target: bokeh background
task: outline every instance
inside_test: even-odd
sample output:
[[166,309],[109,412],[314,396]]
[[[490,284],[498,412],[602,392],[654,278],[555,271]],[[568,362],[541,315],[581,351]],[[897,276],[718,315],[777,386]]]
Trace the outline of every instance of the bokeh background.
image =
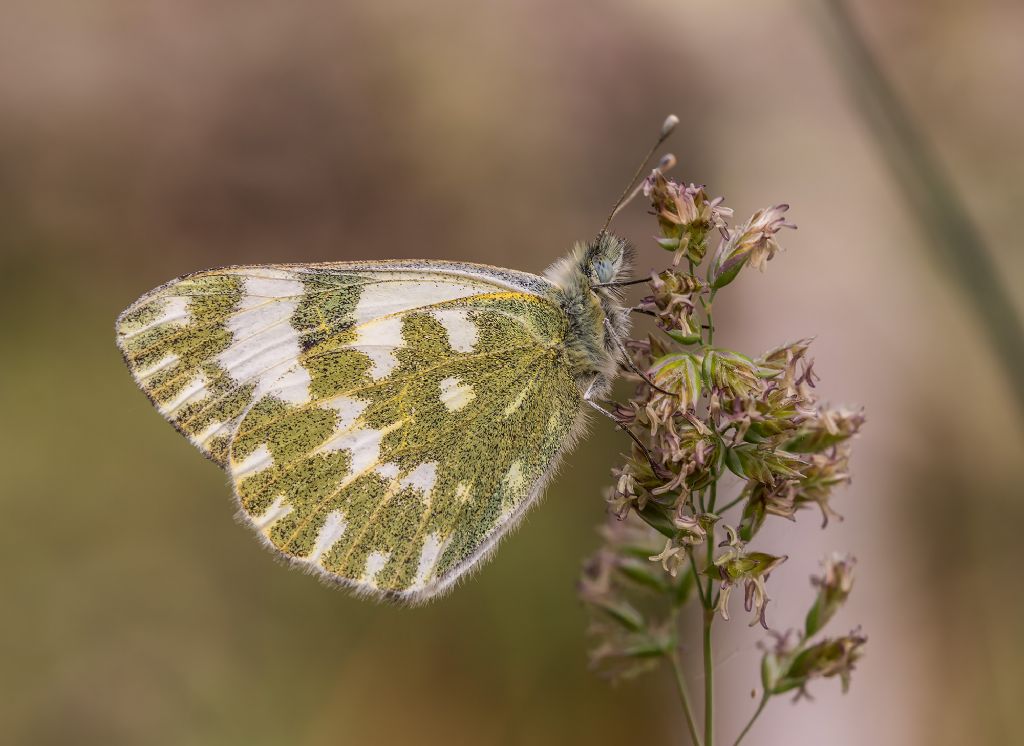
[[[1017,316],[1024,309],[1020,217],[1024,186],[1024,6],[1013,0],[856,2],[851,14],[977,229],[977,241],[958,242],[960,265],[942,255],[943,213],[923,220],[857,90],[818,2],[439,0],[433,2],[8,0],[0,11],[0,585],[0,731],[6,744],[601,744],[686,742],[670,682],[665,672],[613,688],[586,670],[585,618],[572,589],[582,557],[596,547],[604,484],[624,438],[598,422],[536,511],[487,568],[443,601],[413,611],[356,600],[276,563],[234,520],[226,479],[155,415],[124,369],[113,341],[114,315],[144,291],[186,271],[232,263],[419,257],[474,260],[539,272],[575,240],[592,236],[666,113],[680,114],[677,176],[705,183],[741,213],[786,200],[799,227],[765,275],[743,275],[717,309],[726,341],[752,352],[812,334],[826,399],[866,405],[870,421],[857,447],[854,484],[834,502],[847,519],[821,532],[815,516],[773,527],[762,544],[792,557],[772,579],[774,625],[798,624],[813,594],[806,579],[833,547],[859,556],[858,584],[836,630],[861,623],[871,642],[846,697],[832,681],[815,686],[816,704],[773,701],[750,744],[1008,744],[1024,733],[1024,599],[1021,592],[1024,428],[1012,351],[992,341],[991,293],[971,293],[959,268],[992,264]],[[729,743],[752,708],[760,634],[740,621],[719,639],[720,734]],[[642,206],[634,205],[617,225],[640,249],[641,270],[663,263]]]

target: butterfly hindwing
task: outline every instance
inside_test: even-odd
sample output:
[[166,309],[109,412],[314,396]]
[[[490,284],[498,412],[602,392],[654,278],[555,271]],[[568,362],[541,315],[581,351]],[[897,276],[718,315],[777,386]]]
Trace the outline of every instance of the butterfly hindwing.
[[132,373],[162,413],[230,473],[243,511],[269,544],[281,554],[344,584],[375,593],[412,600],[427,598],[447,587],[478,560],[530,505],[570,438],[579,417],[581,397],[565,357],[566,316],[545,294],[545,281],[530,275],[458,263],[389,263],[234,268],[187,277],[145,296],[121,317],[118,334]]

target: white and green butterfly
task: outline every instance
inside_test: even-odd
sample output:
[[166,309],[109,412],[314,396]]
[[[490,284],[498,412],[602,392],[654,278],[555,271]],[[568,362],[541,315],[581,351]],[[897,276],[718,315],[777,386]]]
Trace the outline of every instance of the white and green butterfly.
[[586,405],[606,394],[623,358],[621,339],[628,333],[628,312],[620,304],[617,288],[629,262],[626,242],[603,231],[593,243],[578,246],[541,276],[478,264],[436,261],[399,261],[237,266],[185,275],[144,295],[119,316],[116,338],[135,380],[159,410],[196,448],[228,472],[244,518],[273,551],[325,578],[364,593],[417,603],[436,596],[481,562],[538,498],[561,458],[584,428]]
[[[632,362],[622,343],[629,330],[629,310],[622,306],[618,288],[647,280],[625,281],[631,259],[627,242],[606,232],[611,219],[638,193],[641,170],[679,122],[672,115],[593,242],[579,245],[540,276],[480,264],[437,261],[398,261],[236,266],[185,275],[144,295],[121,314],[116,323],[117,342],[136,381],[158,409],[193,445],[229,473],[242,516],[274,552],[330,581],[378,597],[417,603],[439,595],[479,564],[535,502],[586,424],[587,406],[615,420],[601,404],[622,364],[657,388]],[[639,438],[625,429],[656,471],[657,467]]]

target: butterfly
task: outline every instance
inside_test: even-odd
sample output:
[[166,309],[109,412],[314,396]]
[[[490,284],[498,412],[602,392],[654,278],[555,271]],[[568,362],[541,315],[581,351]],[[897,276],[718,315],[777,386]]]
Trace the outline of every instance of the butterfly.
[[614,285],[627,269],[629,250],[624,240],[606,233],[588,245],[580,245],[541,276],[478,264],[436,261],[398,261],[236,266],[185,275],[142,296],[118,317],[116,338],[134,379],[161,413],[205,455],[228,472],[244,518],[274,551],[339,583],[365,592],[415,602],[435,596],[480,562],[538,498],[560,460],[584,429],[586,405],[605,395],[616,374],[629,322]]
[[[242,518],[275,553],[325,579],[371,596],[416,603],[438,596],[482,561],[540,497],[562,458],[584,430],[589,408],[616,419],[601,403],[623,363],[631,364],[622,343],[629,330],[629,314],[621,302],[619,286],[629,284],[630,246],[605,228],[594,241],[576,246],[541,276],[468,262],[395,261],[233,266],[186,275],[144,294],[118,317],[115,336],[132,376],[158,410],[187,440],[228,473]],[[625,191],[608,220],[627,200]]]

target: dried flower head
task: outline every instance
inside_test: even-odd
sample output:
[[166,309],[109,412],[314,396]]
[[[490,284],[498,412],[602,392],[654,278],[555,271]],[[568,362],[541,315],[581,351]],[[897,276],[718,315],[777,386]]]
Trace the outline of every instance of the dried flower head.
[[648,403],[658,414],[660,420],[667,419],[676,411],[680,409],[694,410],[699,402],[702,391],[701,359],[690,353],[680,352],[659,357],[651,368],[650,373],[659,387],[675,395],[667,396],[661,392],[655,391]]
[[643,183],[643,194],[650,198],[653,210],[657,217],[662,236],[658,241],[660,247],[677,253],[677,257],[699,264],[706,254],[706,241],[708,233],[714,229],[725,229],[728,219],[734,212],[722,204],[722,198],[709,198],[704,187],[693,184],[688,185],[667,179],[661,169],[655,169]]
[[625,518],[631,508],[635,506],[639,510],[643,510],[646,505],[648,492],[639,486],[629,464],[623,467],[614,469],[613,473],[616,477],[615,486],[610,492],[607,500],[614,515],[620,519]]
[[761,552],[746,552],[737,532],[731,526],[724,526],[728,536],[727,544],[728,548],[714,563],[714,570],[709,570],[709,574],[718,577],[721,581],[719,599],[716,609],[725,620],[729,620],[728,607],[729,599],[733,588],[741,583],[744,587],[744,607],[747,612],[754,611],[754,616],[750,626],[759,623],[768,630],[765,614],[766,608],[769,599],[765,584],[772,570],[786,561],[787,556],[777,556]]
[[[788,557],[747,548],[771,516],[795,521],[802,508],[818,506],[826,521],[837,513],[829,506],[835,486],[848,482],[851,445],[865,418],[859,410],[826,407],[819,402],[809,339],[800,339],[753,357],[714,344],[715,325],[712,310],[717,294],[747,265],[761,269],[779,250],[778,231],[795,226],[785,220],[786,204],[758,211],[742,227],[728,227],[732,212],[700,186],[668,178],[664,173],[676,160],[667,156],[642,184],[658,223],[657,245],[675,253],[671,268],[650,275],[649,292],[634,310],[653,318],[657,328],[649,337],[624,341],[638,383],[631,399],[611,406],[613,417],[635,436],[636,443],[614,474],[608,497],[610,516],[602,533],[604,544],[585,566],[578,593],[591,614],[591,632],[599,639],[590,659],[599,669],[614,676],[632,675],[664,659],[673,666],[692,741],[701,744],[680,668],[676,618],[690,600],[699,600],[707,672],[711,670],[711,629],[718,617],[728,621],[731,593],[740,586],[752,623],[766,627],[767,579]],[[845,687],[866,639],[858,633],[817,641],[813,639],[845,601],[852,587],[852,559],[837,555],[827,561],[823,576],[813,581],[818,592],[799,636],[781,635],[762,661],[764,691],[758,714],[771,696],[796,689],[802,695],[813,678],[841,677]],[[713,258],[707,261],[708,238],[714,230],[724,236]],[[739,478],[738,494],[730,500],[724,495],[728,472]],[[705,676],[705,698],[713,698],[712,676]],[[734,508],[742,511],[735,522],[721,518]],[[711,723],[706,723],[704,743],[713,743]]]
[[818,593],[814,603],[808,612],[805,622],[804,637],[808,638],[820,631],[846,601],[852,589],[853,583],[852,571],[855,563],[853,556],[834,553],[825,562],[825,571],[823,576],[812,578],[812,584],[817,587]]
[[836,638],[827,638],[811,646],[793,645],[789,634],[778,636],[775,649],[766,653],[762,661],[762,682],[766,692],[773,696],[796,690],[796,699],[809,696],[806,687],[813,679],[839,677],[842,683],[842,689],[844,693],[849,689],[850,677],[856,662],[862,655],[862,649],[868,638],[855,629],[851,634]]
[[708,276],[709,282],[713,288],[721,288],[733,281],[743,266],[748,265],[763,271],[765,265],[781,248],[774,236],[783,228],[796,228],[795,224],[787,221],[784,217],[789,208],[785,203],[756,211],[742,228],[729,231],[721,243],[711,263]]
[[650,281],[651,295],[644,298],[637,309],[656,317],[660,328],[676,342],[686,345],[698,344],[701,340],[702,334],[700,322],[696,315],[696,301],[694,294],[703,289],[704,284],[692,275],[685,275],[670,271],[652,275]]

